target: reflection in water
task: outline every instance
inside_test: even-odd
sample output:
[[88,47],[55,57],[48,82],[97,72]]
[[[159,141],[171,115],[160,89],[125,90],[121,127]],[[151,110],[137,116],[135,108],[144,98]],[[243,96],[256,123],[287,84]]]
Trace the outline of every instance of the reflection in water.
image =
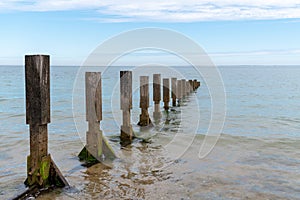
[[[59,198],[66,195],[73,198],[104,199],[147,199],[147,190],[157,184],[169,180],[172,176],[173,172],[162,169],[165,165],[173,162],[166,153],[163,146],[169,142],[180,126],[180,112],[175,107],[174,110],[168,113],[164,113],[161,122],[152,126],[146,127],[140,127],[137,137],[132,144],[121,148],[118,153],[118,159],[114,160],[111,168],[100,163],[79,172],[79,176],[73,175],[77,179],[78,183],[84,185],[78,186],[79,192],[74,194],[67,194],[69,193],[59,195],[52,193],[41,196],[40,198]],[[110,142],[118,144],[119,142],[119,137],[110,137]],[[161,142],[155,141],[159,138],[162,138]],[[166,119],[169,123],[167,124],[163,123]],[[155,135],[148,135],[156,131]],[[165,132],[168,130],[172,130],[169,132]]]
[[167,160],[162,156],[160,147],[153,146],[149,143],[137,142],[130,146],[121,150],[122,158],[115,161],[113,165],[114,167],[110,169],[100,164],[95,165],[89,168],[84,172],[84,176],[87,183],[83,190],[85,194],[89,194],[90,198],[97,199],[97,198],[104,199],[145,199],[145,190],[148,186],[160,181],[168,179],[170,175],[165,172],[156,170],[157,168],[161,168]]
[[[203,136],[197,137],[193,144],[189,149],[184,156],[179,159],[173,160],[169,158],[162,145],[158,145],[157,142],[145,143],[140,140],[136,140],[130,147],[120,149],[120,158],[114,161],[113,168],[109,168],[99,164],[93,166],[76,172],[71,176],[67,177],[76,186],[77,190],[57,192],[57,191],[42,196],[38,199],[152,199],[270,199],[297,199],[300,193],[299,186],[300,175],[297,170],[300,163],[298,146],[300,145],[300,141],[293,141],[295,142],[274,140],[263,141],[255,139],[249,139],[242,137],[223,135],[213,152],[206,158],[201,160],[197,159],[197,155],[200,145],[203,140]],[[273,152],[275,147],[283,149],[279,152]],[[167,168],[161,168],[169,163],[171,163]],[[257,147],[262,149],[256,152]]]

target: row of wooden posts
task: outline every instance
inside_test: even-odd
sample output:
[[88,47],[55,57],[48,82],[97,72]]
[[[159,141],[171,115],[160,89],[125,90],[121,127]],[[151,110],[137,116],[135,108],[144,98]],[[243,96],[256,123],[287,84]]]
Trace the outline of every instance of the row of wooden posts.
[[[131,143],[133,136],[132,128],[130,121],[130,111],[132,107],[132,71],[120,71],[120,97],[121,109],[123,112],[123,124],[121,127],[121,144],[125,144]],[[186,79],[177,80],[177,78],[171,78],[171,88],[170,85],[170,78],[163,78],[163,97],[164,107],[165,111],[169,111],[170,95],[172,99],[172,106],[180,106],[183,98],[200,87],[200,82],[196,80],[184,80]],[[149,76],[140,76],[140,104],[141,112],[139,121],[137,125],[144,126],[148,126],[151,122],[148,111],[149,105]],[[153,114],[154,118],[159,118],[161,115],[160,109],[161,93],[161,74],[153,74],[153,90],[154,112]]]
[[[68,186],[68,183],[55,164],[48,152],[48,133],[47,126],[50,121],[50,57],[47,55],[27,55],[25,59],[26,105],[26,122],[30,128],[30,154],[27,159],[27,177],[25,184],[31,188],[45,188],[51,186],[55,186],[59,187]],[[88,130],[86,134],[86,145],[80,153],[79,158],[89,163],[97,162],[107,158],[112,158],[116,157],[112,149],[100,130],[100,122],[102,119],[102,103],[101,72],[86,72],[85,76],[86,106],[86,120],[88,123]],[[122,111],[123,119],[120,137],[122,145],[126,145],[131,143],[134,136],[131,123],[132,95],[132,71],[120,71],[120,107]],[[171,78],[171,88],[170,85],[170,79],[164,77],[163,82],[163,96],[164,108],[167,112],[169,109],[170,95],[172,99],[172,106],[180,106],[183,98],[200,86],[200,82],[196,80],[178,80],[175,78]],[[140,126],[148,126],[151,122],[148,111],[149,105],[149,76],[140,76],[140,103],[141,113],[139,123]],[[161,85],[161,74],[153,74],[153,84],[154,118],[160,117]]]

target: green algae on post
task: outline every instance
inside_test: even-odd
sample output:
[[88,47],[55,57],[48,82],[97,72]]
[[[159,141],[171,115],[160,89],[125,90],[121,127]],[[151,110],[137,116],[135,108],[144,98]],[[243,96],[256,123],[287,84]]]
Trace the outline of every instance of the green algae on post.
[[[29,124],[30,134],[30,154],[27,158],[27,178],[25,181],[25,185],[31,188],[37,187],[38,188],[46,188],[52,185],[59,187],[68,186],[67,182],[52,160],[50,154],[48,154],[48,123],[50,123],[50,57],[47,55],[25,55],[25,74],[26,96],[26,123]],[[57,179],[57,182],[52,180]]]
[[[86,141],[87,141],[86,145],[83,149],[78,156],[81,161],[85,161],[87,166],[89,166],[102,161],[105,158],[113,159],[116,157],[114,152],[107,141],[105,140],[101,130],[100,129],[100,122],[102,119],[102,89],[101,76],[101,72],[86,72],[85,77],[85,82],[86,104],[86,119],[88,123],[88,130],[86,133]],[[105,149],[105,151],[102,150]]]

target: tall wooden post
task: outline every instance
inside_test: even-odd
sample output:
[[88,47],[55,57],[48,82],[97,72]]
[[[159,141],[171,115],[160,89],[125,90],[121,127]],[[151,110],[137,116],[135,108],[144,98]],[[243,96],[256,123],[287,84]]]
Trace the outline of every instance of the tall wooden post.
[[101,130],[100,129],[100,122],[102,119],[102,89],[101,76],[101,72],[86,72],[85,77],[85,82],[86,104],[86,120],[88,123],[88,130],[86,134],[86,145],[80,153],[79,156],[80,160],[84,160],[87,164],[87,165],[91,165],[100,161],[103,161],[104,158],[114,158],[116,157],[112,149],[105,138],[104,138]]
[[69,185],[51,158],[50,154],[48,154],[48,131],[47,124],[50,123],[50,57],[47,55],[25,55],[25,62],[26,96],[26,124],[29,124],[30,130],[30,154],[27,158],[27,177],[25,184],[30,187],[36,187],[44,188],[53,185],[60,187],[67,186]]
[[159,74],[153,74],[153,93],[154,109],[153,116],[155,119],[159,119],[161,116],[160,108],[161,92],[161,75]]
[[183,99],[186,95],[186,83],[185,79],[182,79],[181,82],[182,82],[181,85],[182,89],[181,94],[182,92],[182,97]]
[[130,71],[120,71],[120,105],[123,115],[123,123],[121,127],[121,145],[125,146],[131,143],[133,138],[133,132],[131,123],[131,119],[132,99],[132,72]]
[[138,124],[138,125],[143,126],[148,126],[151,122],[148,111],[149,103],[149,76],[140,76],[140,105],[141,111],[140,120]]
[[164,104],[164,108],[167,112],[169,109],[170,93],[170,85],[169,80],[168,78],[164,78],[163,81],[163,98]]
[[182,98],[182,81],[181,80],[177,80],[177,94],[178,106],[182,105],[181,104]]
[[172,95],[171,93],[172,101],[172,106],[175,107],[176,105],[176,100],[177,96],[176,98],[177,94],[176,96],[177,92],[176,90],[177,84],[177,78],[171,78],[171,82],[172,86],[171,85],[172,89],[171,87],[172,91]]

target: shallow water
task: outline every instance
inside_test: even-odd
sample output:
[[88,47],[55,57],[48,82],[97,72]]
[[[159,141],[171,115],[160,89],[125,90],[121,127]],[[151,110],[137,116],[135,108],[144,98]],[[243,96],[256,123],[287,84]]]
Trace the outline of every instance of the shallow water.
[[[101,128],[119,157],[113,163],[111,168],[98,164],[87,169],[78,160],[77,155],[84,146],[85,132],[75,127],[74,118],[80,118],[84,115],[81,108],[72,107],[72,99],[73,85],[78,67],[51,67],[51,124],[49,124],[49,151],[72,188],[57,190],[39,197],[38,199],[173,199],[300,199],[300,81],[300,67],[276,66],[248,66],[230,67],[220,67],[226,90],[227,100],[227,112],[225,125],[220,139],[212,152],[203,159],[198,159],[198,153],[208,127],[210,116],[210,97],[205,83],[195,94],[188,97],[182,107],[177,108],[168,115],[164,114],[162,120],[150,130],[141,130],[135,124],[134,129],[139,136],[150,139],[147,143],[137,138],[132,145],[120,150],[118,138],[119,128],[114,118],[115,113],[111,108],[111,97],[112,83],[118,79],[119,68],[114,68],[103,77],[103,118]],[[23,182],[26,177],[26,158],[29,153],[28,127],[25,123],[24,80],[24,69],[18,66],[12,67],[1,66],[0,71],[1,80],[0,85],[0,199],[10,198],[21,192],[24,188]],[[134,92],[132,121],[136,124],[140,110],[138,104],[138,92]],[[200,113],[200,125],[195,136],[191,126],[199,120],[193,116],[198,103]],[[189,78],[193,78],[193,71],[178,67],[177,70]],[[72,114],[73,109],[78,109],[82,116]],[[151,107],[149,112],[152,117],[152,107]],[[190,148],[184,152],[185,146]]]

